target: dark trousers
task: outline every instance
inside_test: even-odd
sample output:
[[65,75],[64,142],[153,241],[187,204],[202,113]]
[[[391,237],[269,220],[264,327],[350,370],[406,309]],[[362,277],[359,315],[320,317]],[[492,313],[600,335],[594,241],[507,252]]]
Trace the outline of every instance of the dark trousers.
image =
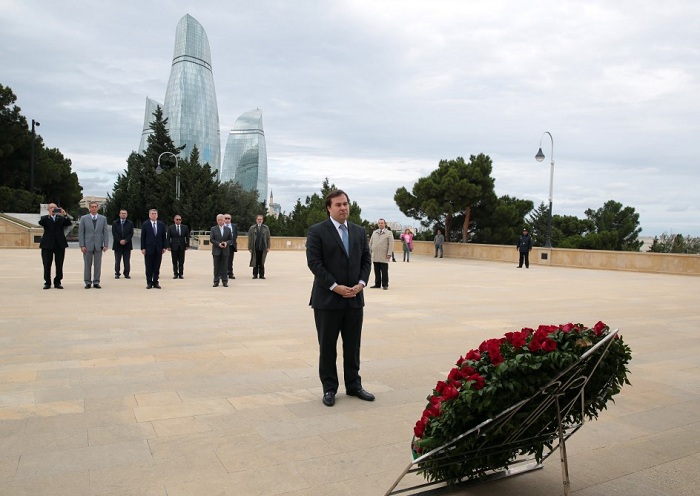
[[227,273],[229,278],[235,277],[234,276],[233,265],[235,252],[233,246],[229,246],[229,254],[227,266]]
[[529,268],[529,251],[520,251],[519,254],[519,267],[522,267],[523,263],[524,261],[525,263],[526,268]]
[[363,318],[363,308],[349,308],[342,310],[326,310],[314,309],[314,315],[318,338],[320,352],[319,361],[319,376],[322,383],[324,392],[337,392],[339,384],[336,364],[337,356],[337,344],[338,336],[342,336],[343,354],[343,372],[346,391],[355,391],[362,388],[359,372],[360,364],[360,347]]
[[175,276],[183,276],[183,268],[185,260],[185,247],[180,247],[176,248],[171,248],[171,256],[173,267],[173,272]]
[[224,283],[228,283],[228,275],[227,271],[228,259],[228,249],[224,249],[217,255],[213,255],[213,280],[214,284],[218,284],[220,280]]
[[388,263],[373,262],[375,278],[375,286],[388,287],[389,283],[388,272]]
[[145,263],[145,270],[146,274],[147,284],[153,284],[158,283],[159,279],[159,273],[162,260],[162,250],[157,250],[153,253],[149,255],[148,251],[144,257]]
[[63,276],[63,266],[65,255],[65,248],[58,248],[56,249],[41,249],[41,253],[44,271],[44,278],[45,284],[51,285],[51,268],[55,256],[56,275],[53,281],[55,285],[61,283]]
[[257,250],[256,248],[255,255],[255,264],[253,268],[253,276],[255,277],[259,276],[264,278],[265,272],[264,266],[262,262],[264,250]]
[[121,249],[117,248],[119,249],[114,250],[115,262],[115,275],[120,275],[120,270],[122,258],[124,269],[123,274],[126,276],[130,274],[130,261],[131,249]]

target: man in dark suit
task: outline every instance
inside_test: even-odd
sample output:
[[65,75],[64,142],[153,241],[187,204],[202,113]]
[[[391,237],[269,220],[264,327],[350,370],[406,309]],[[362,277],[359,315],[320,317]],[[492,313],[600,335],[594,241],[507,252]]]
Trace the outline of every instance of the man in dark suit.
[[72,223],[67,217],[65,212],[62,208],[58,208],[56,204],[52,203],[48,205],[48,215],[42,216],[39,221],[39,225],[43,227],[44,231],[40,242],[40,246],[44,271],[44,284],[43,289],[50,289],[51,285],[51,267],[55,256],[56,273],[53,281],[55,289],[64,289],[61,283],[63,276],[63,264],[65,256],[65,250],[68,246],[67,240],[65,236],[65,228],[69,227]]
[[218,287],[220,280],[224,287],[228,287],[228,274],[227,270],[229,253],[229,248],[232,241],[232,233],[229,227],[225,225],[224,214],[217,214],[217,225],[212,227],[210,231],[210,242],[213,259],[213,287]]
[[121,209],[119,213],[119,218],[112,223],[112,227],[113,249],[115,257],[115,279],[120,279],[120,274],[121,262],[123,258],[124,269],[123,273],[125,278],[130,279],[130,257],[133,246],[132,242],[134,231],[133,223],[127,219],[127,210]]
[[168,245],[168,251],[171,251],[171,255],[173,267],[174,279],[183,279],[183,271],[185,259],[185,251],[189,248],[190,242],[190,235],[188,227],[182,223],[182,218],[178,213],[174,218],[175,224],[168,227],[167,235]]
[[238,233],[236,224],[231,222],[232,217],[231,214],[225,213],[224,216],[224,225],[227,226],[231,230],[233,239],[229,247],[229,256],[227,268],[227,272],[229,279],[235,279],[233,264],[234,260],[234,256],[237,251],[237,241]]
[[152,208],[149,212],[149,220],[144,222],[141,229],[141,251],[144,256],[147,285],[147,289],[155,288],[160,289],[159,280],[159,273],[162,260],[162,256],[165,252],[167,243],[166,234],[166,227],[164,223],[158,220],[158,211]]
[[333,190],[325,197],[325,205],[330,219],[314,225],[308,230],[306,254],[308,266],[314,275],[310,305],[313,309],[320,350],[319,375],[324,389],[323,404],[330,407],[335,404],[335,397],[339,384],[336,365],[336,350],[338,335],[343,337],[343,365],[346,394],[368,401],[373,401],[375,396],[363,389],[359,373],[360,363],[360,348],[364,301],[363,292],[371,270],[371,258],[365,231],[362,227],[348,222],[349,210],[349,197],[341,190]]

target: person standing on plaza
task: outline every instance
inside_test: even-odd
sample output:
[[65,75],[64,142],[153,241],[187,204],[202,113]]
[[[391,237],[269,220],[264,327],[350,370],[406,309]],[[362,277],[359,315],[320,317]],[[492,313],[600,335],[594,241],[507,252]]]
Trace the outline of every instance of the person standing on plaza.
[[230,245],[233,240],[231,229],[225,225],[225,218],[224,214],[218,214],[216,219],[217,225],[212,227],[210,231],[210,241],[213,260],[213,287],[218,287],[220,280],[224,287],[228,287],[228,274],[227,270],[228,264],[228,259],[230,251]]
[[438,258],[438,253],[439,251],[439,258],[443,258],[443,244],[445,240],[444,235],[443,235],[441,230],[439,228],[434,238],[435,253],[435,257],[433,258]]
[[403,247],[403,262],[410,262],[410,254],[413,249],[413,242],[412,244],[413,236],[411,230],[407,228],[401,235],[400,237],[402,241]]
[[127,218],[128,214],[127,210],[121,209],[119,213],[119,218],[112,223],[112,228],[113,248],[115,259],[115,279],[119,279],[121,274],[121,263],[122,259],[124,269],[123,273],[125,278],[130,279],[130,257],[133,246],[132,240],[134,233],[134,227],[132,222]]
[[229,255],[227,267],[227,274],[229,279],[235,279],[233,264],[234,260],[234,256],[237,251],[237,240],[238,234],[237,225],[231,222],[232,216],[228,213],[224,213],[224,223],[231,231],[233,239],[229,247]]
[[158,212],[156,208],[149,210],[149,219],[142,224],[141,231],[141,251],[144,256],[147,284],[146,289],[156,288],[161,289],[159,282],[159,274],[163,255],[166,251],[167,244],[166,231],[166,227],[164,223],[158,220]]
[[43,289],[50,289],[51,285],[51,269],[55,258],[55,276],[53,280],[54,287],[57,289],[63,289],[62,283],[63,273],[63,266],[65,255],[65,249],[69,246],[65,234],[65,229],[71,226],[72,222],[68,218],[65,211],[54,203],[48,204],[48,214],[41,217],[38,224],[43,227],[43,233],[40,241],[40,245],[42,260],[44,271],[44,284]]
[[378,221],[378,228],[373,232],[369,242],[369,246],[373,263],[375,279],[374,285],[370,288],[382,288],[387,291],[389,283],[388,272],[389,262],[392,256],[394,239],[391,230],[387,229],[385,220],[381,217]]
[[173,268],[173,279],[184,279],[183,273],[185,260],[185,252],[189,249],[190,243],[190,233],[187,225],[182,224],[182,217],[177,213],[174,218],[174,224],[168,227],[167,234],[167,250],[171,252],[171,256]]
[[319,375],[323,388],[323,404],[329,407],[334,405],[339,382],[336,363],[338,335],[342,336],[343,346],[343,372],[346,394],[368,401],[373,401],[375,397],[364,389],[359,375],[361,334],[363,324],[364,290],[371,271],[371,258],[365,231],[362,227],[347,221],[350,211],[349,197],[343,190],[333,190],[325,198],[325,205],[329,219],[314,225],[308,231],[306,246],[307,265],[314,275],[310,304],[313,309],[320,351],[319,362]]
[[248,249],[251,254],[251,258],[250,265],[253,269],[253,279],[265,279],[265,268],[264,266],[267,254],[270,249],[270,232],[268,226],[263,223],[263,216],[259,214],[256,218],[256,224],[250,227],[248,234]]
[[79,224],[79,243],[84,259],[84,275],[85,289],[89,289],[92,285],[96,290],[101,288],[100,284],[102,253],[107,251],[108,247],[108,229],[107,219],[102,215],[98,213],[98,206],[97,202],[90,202],[89,207],[89,214],[81,217]]
[[528,231],[525,227],[520,235],[516,245],[516,249],[519,253],[519,263],[518,268],[522,268],[524,261],[526,268],[529,268],[529,254],[533,247],[532,240],[531,236],[529,235]]

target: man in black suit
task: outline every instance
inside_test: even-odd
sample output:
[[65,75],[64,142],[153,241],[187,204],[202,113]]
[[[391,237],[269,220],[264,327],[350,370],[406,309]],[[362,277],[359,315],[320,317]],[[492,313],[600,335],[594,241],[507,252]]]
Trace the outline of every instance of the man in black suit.
[[162,256],[165,252],[167,243],[166,234],[166,227],[164,223],[158,220],[158,211],[152,208],[149,212],[149,220],[144,222],[141,229],[141,251],[144,256],[147,285],[147,289],[155,288],[160,289],[159,280],[159,273],[162,260]]
[[174,279],[183,279],[183,271],[185,259],[185,251],[190,247],[190,233],[187,225],[182,224],[182,218],[178,213],[174,218],[174,225],[169,226],[167,231],[168,251],[171,251],[171,256],[173,267]]
[[228,227],[231,230],[233,239],[229,247],[229,255],[227,268],[227,272],[229,279],[235,279],[233,264],[234,260],[234,256],[237,251],[237,241],[238,233],[236,224],[231,222],[231,214],[225,213],[224,216],[224,225]]
[[72,224],[66,216],[65,210],[58,208],[56,204],[52,203],[48,205],[48,214],[40,218],[39,223],[44,229],[42,237],[40,241],[40,246],[44,271],[44,284],[43,289],[50,289],[51,285],[51,267],[55,256],[56,273],[53,281],[55,289],[64,289],[61,283],[63,276],[63,264],[65,256],[65,250],[68,246],[64,230]]
[[346,394],[368,401],[373,401],[375,396],[363,389],[359,373],[360,363],[360,348],[364,301],[363,292],[371,270],[371,258],[365,231],[362,227],[348,222],[349,210],[349,197],[341,190],[333,190],[325,197],[325,204],[329,219],[314,225],[308,230],[306,254],[308,266],[314,275],[310,305],[313,309],[320,350],[319,375],[324,389],[323,404],[330,407],[335,404],[335,397],[339,384],[336,365],[337,354],[336,350],[338,335],[343,337],[343,365]]
[[127,219],[127,210],[121,209],[119,213],[119,218],[112,223],[113,250],[115,257],[115,278],[118,279],[120,278],[121,261],[123,260],[124,271],[123,272],[125,278],[130,279],[130,257],[133,246],[132,242],[134,231],[133,223]]

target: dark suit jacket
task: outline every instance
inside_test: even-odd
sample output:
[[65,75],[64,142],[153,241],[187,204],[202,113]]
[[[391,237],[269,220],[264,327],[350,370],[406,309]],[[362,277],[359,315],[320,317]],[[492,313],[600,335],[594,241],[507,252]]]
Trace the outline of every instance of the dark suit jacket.
[[154,234],[152,224],[149,219],[142,224],[141,233],[141,249],[146,251],[146,255],[152,255],[163,250],[167,246],[166,231],[166,225],[160,220],[157,221],[157,234]]
[[315,309],[330,310],[341,310],[347,308],[359,308],[364,306],[364,292],[360,292],[355,298],[344,298],[329,289],[335,283],[340,285],[353,286],[361,280],[367,283],[371,269],[371,258],[365,231],[362,227],[348,222],[348,233],[350,249],[350,255],[346,254],[342,241],[333,223],[330,219],[314,225],[309,229],[306,244],[307,263],[314,276],[310,305]]
[[[229,248],[228,248],[233,241],[232,233],[230,228],[226,226],[223,226],[224,231],[222,236],[221,230],[217,224],[211,228],[210,233],[210,241],[211,245],[212,255],[217,256],[222,254],[222,253],[228,256],[229,252]],[[227,247],[226,251],[222,251],[219,245],[222,241],[227,243]]]
[[230,248],[232,252],[237,252],[237,240],[238,234],[237,225],[233,223],[231,223],[229,227],[231,228],[233,240]]
[[190,235],[189,230],[187,226],[183,224],[180,225],[181,234],[179,236],[177,232],[177,227],[175,224],[168,227],[167,233],[168,247],[172,250],[176,250],[180,248],[189,248],[190,244]]
[[67,217],[57,216],[55,222],[50,215],[45,215],[40,218],[39,225],[43,227],[44,231],[40,243],[40,249],[50,249],[48,250],[64,249],[68,247],[67,238],[66,240],[64,229],[72,225],[72,223]]
[[[127,219],[126,219],[122,229],[121,219],[117,219],[112,224],[112,229],[113,245],[112,249],[116,251],[121,250],[132,250],[133,246],[132,239],[133,239],[134,229],[133,222]],[[125,240],[127,244],[121,245],[120,243],[121,240]]]

